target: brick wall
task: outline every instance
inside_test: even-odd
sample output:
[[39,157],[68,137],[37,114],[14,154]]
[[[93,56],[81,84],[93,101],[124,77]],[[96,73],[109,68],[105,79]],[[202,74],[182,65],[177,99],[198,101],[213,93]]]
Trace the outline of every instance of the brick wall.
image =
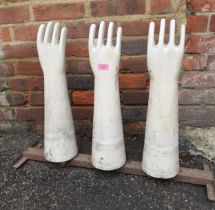
[[23,0],[0,0],[0,38],[1,42],[0,57],[0,130],[19,131],[43,131],[43,76],[38,60],[35,41],[39,24],[52,20],[57,20],[68,27],[68,39],[66,51],[67,59],[68,84],[77,132],[90,131],[93,107],[93,76],[89,65],[87,44],[89,25],[93,23],[98,23],[102,20],[108,21],[112,20],[123,27],[123,37],[120,76],[120,85],[122,109],[125,133],[129,134],[142,133],[145,124],[148,96],[149,79],[146,64],[146,51],[148,27],[150,21],[155,19],[158,33],[160,17],[166,17],[169,21],[172,17],[176,18],[178,24],[187,23],[187,31],[186,52],[183,64],[183,72],[180,82],[180,126],[208,127],[215,125],[215,4],[214,0],[168,0],[109,0],[103,1],[79,0],[57,0],[47,1],[37,0],[33,1]]

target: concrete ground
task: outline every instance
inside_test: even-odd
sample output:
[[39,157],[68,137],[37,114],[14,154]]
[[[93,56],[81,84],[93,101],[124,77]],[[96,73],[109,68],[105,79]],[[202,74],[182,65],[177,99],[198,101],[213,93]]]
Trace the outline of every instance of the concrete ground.
[[[165,181],[149,178],[137,176],[127,175],[111,172],[104,172],[96,170],[91,170],[48,163],[29,161],[19,169],[14,169],[12,166],[14,159],[31,143],[36,140],[41,140],[42,137],[35,134],[0,134],[0,210],[72,210],[70,209],[93,210],[137,209],[146,210],[152,209],[173,210],[215,210],[215,203],[208,201],[205,187],[197,186],[169,181]],[[196,149],[185,140],[181,139],[181,147],[180,151],[181,160],[181,164],[193,167],[201,167],[203,162],[207,160],[197,156],[193,157],[186,151],[189,149]],[[129,159],[141,159],[142,153],[142,140],[136,136],[127,141],[127,153]],[[88,137],[83,137],[78,141],[82,152],[89,153],[91,143]]]

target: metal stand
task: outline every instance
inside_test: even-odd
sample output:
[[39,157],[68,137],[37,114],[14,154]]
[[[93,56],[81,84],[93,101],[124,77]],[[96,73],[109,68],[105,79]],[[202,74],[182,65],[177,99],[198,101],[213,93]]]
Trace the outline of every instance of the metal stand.
[[[204,170],[185,168],[181,167],[178,175],[172,179],[171,180],[187,183],[206,186],[207,191],[208,199],[212,201],[215,201],[215,186],[214,175],[212,171],[211,167],[205,164],[204,166]],[[37,142],[33,145],[27,148],[23,153],[15,162],[13,166],[13,167],[18,168],[28,160],[31,160],[49,162],[44,158],[43,151],[43,145]],[[126,165],[120,169],[116,171],[121,173],[142,176],[148,176],[142,171],[141,166],[141,162],[139,161],[127,161]],[[67,162],[66,163],[67,166],[74,166],[88,168],[93,168],[93,167],[91,163],[91,156],[86,154],[81,154],[79,153],[75,158]]]

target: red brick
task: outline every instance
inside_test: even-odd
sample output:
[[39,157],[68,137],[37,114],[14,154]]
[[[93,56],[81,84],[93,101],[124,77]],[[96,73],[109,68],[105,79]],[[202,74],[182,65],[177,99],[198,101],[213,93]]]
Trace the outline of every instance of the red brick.
[[22,78],[24,79],[14,79],[8,80],[8,85],[9,89],[16,91],[33,91],[42,90],[44,89],[44,85],[43,78],[38,78],[34,79],[30,78],[24,78],[26,79]]
[[149,92],[147,91],[123,91],[121,95],[122,103],[125,105],[144,105],[148,104],[148,102]]
[[143,121],[137,121],[135,122],[128,122],[124,123],[124,131],[126,135],[143,135],[145,131],[145,122]]
[[179,104],[182,105],[188,105],[201,104],[203,101],[203,92],[202,90],[198,91],[200,90],[185,89],[183,89],[179,91]]
[[213,106],[180,106],[179,109],[179,121],[181,126],[190,126],[207,127],[214,126],[215,122],[215,107]]
[[74,105],[92,105],[94,101],[94,92],[92,91],[74,91],[72,94],[72,101]]
[[195,89],[183,89],[179,91],[179,104],[182,105],[198,105],[202,104],[209,105],[214,105],[215,103],[215,89],[209,89],[207,90],[203,89],[199,90]]
[[134,21],[124,22],[121,24],[123,29],[123,35],[126,36],[146,36],[148,33],[148,31],[150,20],[143,20],[145,21],[141,20],[143,21]]
[[24,75],[43,75],[43,73],[39,62],[27,61],[21,61],[16,64],[16,66],[17,74]]
[[76,135],[80,136],[78,137],[84,137],[93,135],[92,134],[92,120],[76,120],[75,123],[75,131]]
[[147,120],[146,119],[147,110],[147,106],[122,106],[122,119],[125,120],[143,121]]
[[10,92],[7,94],[7,98],[8,102],[11,106],[18,105],[25,105],[27,102],[27,96],[22,93],[14,92]]
[[7,3],[5,2],[9,3],[22,2],[27,2],[28,1],[29,3],[29,0],[3,0],[3,2]]
[[199,88],[201,87],[206,88],[214,88],[215,86],[215,72],[184,72],[182,76],[182,80],[181,82],[183,87],[194,88],[194,87]]
[[23,44],[11,45],[7,44],[9,45],[4,45],[2,48],[2,58],[0,55],[0,58],[6,59],[19,58],[27,58],[36,57],[38,56],[36,46],[36,44]]
[[145,74],[120,74],[119,79],[119,84],[121,89],[136,89],[145,88],[147,84],[147,78]]
[[69,56],[85,57],[88,57],[89,56],[88,51],[88,44],[86,42],[80,41],[73,41],[72,43],[68,43],[66,49],[66,55]]
[[27,108],[23,108],[19,107],[21,108],[13,108],[6,110],[2,110],[2,113],[0,113],[0,120],[11,120],[26,121],[39,120],[43,120],[44,118],[44,112],[43,108],[31,108],[33,107]]
[[[15,39],[18,40],[22,41],[31,40],[36,40],[37,33],[39,25],[28,25],[26,26],[18,26],[14,27],[14,31]],[[88,36],[90,24],[89,23],[79,22],[77,23],[67,23],[66,25],[68,29],[68,38],[87,38]]]
[[37,20],[56,20],[73,19],[80,18],[84,16],[85,14],[85,7],[84,3],[74,3],[68,4],[64,3],[66,4],[53,4],[37,5],[33,6],[33,13],[36,21]]
[[215,36],[213,35],[207,35],[203,36],[199,35],[193,35],[188,38],[186,46],[186,52],[189,53],[215,53]]
[[83,74],[87,74],[92,73],[92,71],[90,65],[89,60],[88,58],[83,60],[74,58],[73,59],[69,59],[67,62],[67,72],[70,73]]
[[93,89],[94,85],[94,77],[91,73],[91,75],[76,75],[68,76],[67,79],[68,89],[77,90],[86,90]]
[[35,90],[35,80],[28,78],[30,79],[13,79],[8,81],[8,86],[11,90],[16,91],[26,91]]
[[215,71],[215,55],[212,55],[208,56],[208,70],[210,70]]
[[25,21],[29,20],[29,11],[27,6],[16,6],[18,7],[14,7],[0,8],[0,24],[5,24],[20,23],[27,22]]
[[44,93],[42,92],[37,93],[39,92],[32,92],[30,98],[30,104],[34,106],[43,105],[44,105]]
[[210,30],[211,32],[215,32],[215,16],[214,14],[211,18],[210,25]]
[[29,107],[31,108],[16,108],[16,120],[25,121],[38,120],[36,121],[40,120],[43,120],[44,118],[44,109],[42,108],[35,108]]
[[208,17],[206,16],[189,16],[188,18],[186,30],[188,32],[205,32],[207,31]]
[[161,14],[174,12],[174,8],[172,4],[171,0],[150,0],[150,13],[153,14]]
[[4,27],[0,29],[0,41],[5,42],[11,41],[10,32],[9,33],[9,28],[5,27]]
[[2,95],[3,99],[2,97],[3,100],[0,100],[0,107],[2,107],[7,106],[7,108],[9,104],[10,106],[19,105],[23,105],[27,103],[27,96],[22,93],[16,92],[7,91],[3,92],[0,92],[0,98]]
[[90,2],[91,12],[92,16],[103,16],[120,15],[139,14],[144,14],[145,10],[145,1],[141,0],[131,0],[133,1],[127,0],[110,0],[108,1],[94,1]]
[[[128,36],[144,36],[148,35],[149,25],[150,22],[153,21],[155,22],[155,33],[158,33],[160,30],[160,18],[155,18],[157,19],[148,19],[144,20],[130,21],[122,22],[123,31],[123,35]],[[167,18],[166,21],[166,29],[165,27],[166,32],[169,32],[169,23],[171,19],[169,18]]]
[[14,66],[10,63],[4,63],[0,64],[0,76],[13,76],[15,71],[14,68]]
[[15,40],[20,41],[35,41],[37,36],[38,27],[40,26],[36,25],[30,25],[24,26],[26,25],[20,25],[22,26],[18,26],[14,27],[14,34]]
[[214,0],[189,0],[188,4],[188,8],[189,8],[191,12],[215,12],[215,7]]
[[66,24],[68,29],[68,38],[72,38],[70,39],[77,38],[88,38],[89,31],[90,25],[90,23],[78,22],[77,23],[73,22],[72,23],[68,23]]
[[36,78],[35,81],[35,86],[34,90],[44,90],[44,78],[42,77],[40,78]]
[[72,108],[74,119],[77,120],[92,119],[93,117],[93,107],[90,107],[86,106],[88,107],[84,106],[86,107],[77,106],[73,106]]
[[147,41],[142,39],[137,39],[139,40],[132,40],[122,41],[122,54],[125,55],[141,55],[146,54],[147,50]]
[[183,65],[183,67],[187,70],[203,70],[207,68],[207,57],[204,55],[192,54],[188,54],[184,56]]
[[129,57],[131,58],[122,58],[120,64],[121,62],[120,67],[120,71],[128,73],[129,72],[146,72],[147,70],[147,61],[146,57],[141,57],[135,58]]
[[204,102],[209,105],[215,105],[215,89],[209,89],[211,90],[207,90],[206,89],[205,94]]

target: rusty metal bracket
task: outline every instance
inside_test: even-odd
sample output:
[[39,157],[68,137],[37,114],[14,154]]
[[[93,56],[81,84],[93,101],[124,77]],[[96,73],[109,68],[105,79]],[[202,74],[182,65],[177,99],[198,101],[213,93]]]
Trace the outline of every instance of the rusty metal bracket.
[[[212,167],[205,164],[203,170],[187,168],[181,167],[178,175],[172,179],[171,180],[197,185],[201,185],[206,186],[207,191],[208,199],[212,201],[215,201],[215,186],[214,175],[212,169]],[[43,145],[38,143],[32,146],[28,147],[18,159],[17,158],[13,166],[13,167],[18,168],[22,165],[28,160],[31,160],[49,162],[44,158],[43,149]],[[147,176],[142,170],[140,161],[127,161],[126,165],[116,171],[118,172],[126,174],[142,176]],[[66,166],[74,166],[88,168],[93,168],[92,164],[91,163],[91,156],[86,154],[83,154],[79,153],[75,158],[65,163]]]

